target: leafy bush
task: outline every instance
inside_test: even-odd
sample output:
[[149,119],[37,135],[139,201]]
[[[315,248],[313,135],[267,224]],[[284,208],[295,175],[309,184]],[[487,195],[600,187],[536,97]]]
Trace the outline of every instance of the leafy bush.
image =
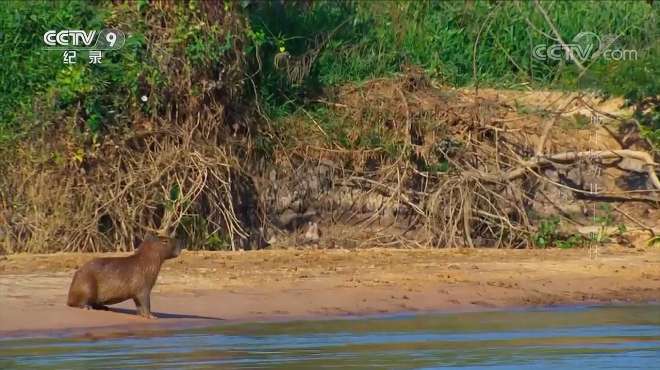
[[[193,68],[214,70],[223,57],[242,36],[251,41],[244,51],[252,69],[258,95],[270,113],[277,116],[290,113],[321,89],[350,81],[359,81],[399,72],[404,63],[421,66],[433,77],[455,85],[474,84],[474,67],[480,81],[487,84],[517,86],[521,83],[568,88],[594,88],[609,94],[625,95],[632,105],[648,104],[648,97],[658,96],[658,63],[656,36],[657,5],[651,6],[644,2],[596,1],[570,2],[541,2],[566,42],[583,31],[622,36],[616,43],[625,48],[638,50],[639,59],[630,63],[597,58],[589,68],[589,72],[581,75],[574,65],[551,60],[541,61],[531,57],[533,45],[555,43],[544,36],[552,33],[533,3],[477,1],[473,2],[417,1],[374,2],[350,1],[278,2],[242,1],[243,11],[249,19],[244,36],[206,24],[198,13],[210,11],[201,2],[193,1],[177,5],[174,31],[168,43],[157,48],[181,49]],[[31,112],[34,95],[45,92],[56,99],[56,110],[81,103],[89,130],[96,132],[124,118],[126,107],[158,115],[156,102],[145,105],[138,102],[141,94],[159,88],[169,78],[158,65],[158,55],[150,56],[145,35],[152,8],[160,6],[145,2],[117,5],[107,2],[33,2],[9,1],[0,10],[0,21],[3,31],[0,47],[5,68],[0,71],[0,80],[6,91],[0,98],[0,137],[9,135],[10,126],[20,132],[26,121],[34,122],[38,117],[29,116],[19,123],[18,116]],[[91,67],[84,65],[69,67],[61,64],[61,54],[43,49],[42,34],[49,29],[98,29],[116,25],[128,30],[129,38],[121,52],[108,53],[102,65]],[[315,54],[303,84],[292,84],[274,64],[275,56],[286,53],[293,58]],[[650,129],[649,136],[658,135],[658,108],[639,109],[639,118]],[[157,95],[149,97],[158,100],[165,98]],[[232,6],[228,3],[213,6]]]
[[[638,51],[639,60],[630,63],[626,61],[618,62],[601,57],[583,62],[589,69],[583,74],[574,64],[553,60],[539,60],[532,57],[534,45],[557,43],[545,36],[554,34],[533,2],[500,2],[484,1],[468,2],[422,1],[411,2],[315,1],[309,7],[296,2],[278,3],[246,2],[257,53],[260,57],[259,71],[260,86],[266,105],[281,114],[295,110],[291,102],[304,102],[307,97],[322,88],[348,82],[361,81],[398,72],[405,63],[423,67],[432,77],[454,85],[473,84],[475,76],[485,84],[513,87],[529,84],[539,87],[556,87],[566,89],[585,88],[599,90],[607,94],[624,95],[633,103],[657,94],[657,72],[660,62],[657,52],[657,5],[651,6],[645,2],[617,1],[541,2],[566,42],[571,42],[576,35],[586,31],[595,33],[603,38],[607,35],[619,36],[614,46]],[[293,56],[302,56],[322,43],[323,47],[305,84],[298,86],[287,84],[282,73],[273,68],[273,59],[279,53],[286,52]],[[282,105],[289,106],[282,112]]]
[[[0,71],[0,83],[3,87],[3,92],[0,96],[0,143],[7,140],[20,131],[18,119],[21,113],[30,112],[34,95],[45,91],[65,68],[61,54],[44,49],[42,38],[46,31],[72,28],[83,29],[93,29],[101,27],[104,14],[95,6],[83,1],[25,2],[27,1],[10,0],[0,5],[0,56],[2,64]],[[81,81],[81,71],[70,71],[61,77],[67,85],[67,92],[73,94],[71,84],[77,83],[73,80]],[[74,90],[81,86],[73,86]],[[35,120],[39,117],[29,117]]]

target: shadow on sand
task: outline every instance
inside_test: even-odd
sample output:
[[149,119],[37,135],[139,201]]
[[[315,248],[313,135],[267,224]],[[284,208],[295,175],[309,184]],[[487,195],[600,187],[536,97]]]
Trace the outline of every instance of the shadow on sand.
[[[152,312],[153,315],[160,319],[193,319],[216,320],[226,320],[218,317],[204,316],[196,315],[180,314],[170,313],[156,312]],[[130,309],[109,307],[108,311],[117,313],[124,314],[136,315],[136,309]]]

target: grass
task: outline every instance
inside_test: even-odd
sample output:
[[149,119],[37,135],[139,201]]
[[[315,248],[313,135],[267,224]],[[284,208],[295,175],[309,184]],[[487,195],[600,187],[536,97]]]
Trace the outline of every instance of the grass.
[[[652,6],[643,1],[541,2],[564,39],[569,40],[581,32],[590,31],[602,35],[620,35],[616,47],[638,50],[639,59],[635,61],[613,61],[599,58],[590,65],[589,72],[581,76],[574,64],[550,60],[535,60],[531,54],[534,45],[552,43],[545,35],[552,32],[532,2],[451,2],[426,0],[414,2],[315,1],[307,10],[298,5],[244,1],[237,5],[248,21],[244,31],[223,32],[218,26],[208,27],[199,21],[200,2],[195,1],[177,7],[175,27],[167,48],[182,47],[193,71],[212,71],[240,37],[236,32],[244,32],[249,42],[244,49],[248,63],[254,68],[258,93],[268,112],[275,117],[289,114],[305,103],[307,98],[327,88],[348,82],[358,82],[399,72],[405,64],[421,66],[431,77],[453,85],[467,85],[476,83],[475,77],[483,84],[512,87],[528,84],[541,87],[598,89],[606,94],[625,95],[632,104],[658,94],[659,61],[657,50],[657,4]],[[104,126],[117,124],[132,109],[158,109],[153,106],[145,107],[136,100],[146,84],[151,89],[161,86],[168,77],[153,64],[159,55],[151,55],[146,45],[145,16],[153,5],[143,1],[130,5],[114,5],[108,1],[34,2],[10,1],[0,9],[0,24],[3,31],[0,47],[4,67],[0,72],[0,81],[7,91],[0,98],[0,135],[7,136],[11,131],[18,132],[39,118],[30,114],[34,98],[43,93],[56,100],[55,110],[82,103],[89,131],[100,132]],[[122,8],[130,7],[143,17],[123,24],[130,36],[122,53],[109,53],[109,58],[103,65],[92,68],[81,64],[72,68],[62,65],[59,53],[43,50],[41,37],[46,29],[99,29],[116,23]],[[272,64],[276,53],[286,52],[295,57],[320,46],[320,52],[304,84],[291,85]],[[648,136],[658,135],[657,110],[651,117],[640,117],[649,128]]]
[[[597,90],[606,95],[624,95],[630,104],[636,104],[647,96],[657,96],[659,84],[656,77],[660,63],[657,54],[657,4],[652,6],[642,1],[617,1],[541,2],[563,38],[569,42],[582,31],[594,32],[604,39],[607,34],[620,36],[613,48],[637,50],[638,60],[617,61],[600,58],[589,60],[587,72],[581,75],[575,64],[552,60],[537,60],[531,56],[534,45],[555,43],[546,37],[552,31],[532,2],[499,2],[477,1],[473,3],[436,1],[399,2],[341,2],[319,1],[306,12],[296,7],[281,7],[274,4],[256,7],[249,12],[252,29],[261,36],[261,59],[269,62],[281,49],[297,56],[314,47],[318,40],[349,19],[325,45],[305,86],[291,86],[286,84],[281,75],[266,65],[260,83],[268,104],[277,106],[281,114],[290,113],[310,95],[320,90],[348,82],[359,82],[400,72],[403,65],[410,64],[422,67],[432,78],[457,86],[470,85],[476,82],[475,77],[483,84],[513,88],[524,86],[572,90],[579,89]],[[658,135],[657,111],[653,117],[640,117],[649,129],[648,136]]]
[[[65,68],[58,53],[44,50],[42,38],[45,31],[52,29],[76,28],[81,29],[99,28],[103,14],[94,6],[84,1],[58,2],[40,2],[6,1],[0,8],[0,58],[3,66],[0,70],[0,83],[3,87],[3,92],[0,96],[0,143],[9,139],[27,124],[19,120],[21,113],[31,112],[34,96],[44,92],[61,71]],[[27,116],[28,119],[37,120],[39,117]]]

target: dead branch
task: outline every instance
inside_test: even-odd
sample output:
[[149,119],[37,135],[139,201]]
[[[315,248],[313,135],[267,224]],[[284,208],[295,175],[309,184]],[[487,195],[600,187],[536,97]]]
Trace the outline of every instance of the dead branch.
[[580,95],[572,98],[566,103],[564,105],[559,111],[555,113],[555,116],[553,120],[547,121],[545,125],[541,136],[537,144],[535,154],[538,156],[542,155],[547,138],[552,128],[557,121],[574,100],[580,99]]
[[486,181],[500,183],[513,180],[522,176],[526,171],[553,164],[556,162],[574,162],[581,159],[585,159],[589,158],[608,159],[629,158],[643,162],[653,186],[660,191],[660,182],[654,168],[659,165],[654,162],[650,155],[645,152],[622,149],[620,150],[594,151],[570,152],[560,153],[544,157],[539,157],[520,163],[523,166],[499,175],[476,171],[469,171],[463,174],[470,177],[476,177]]

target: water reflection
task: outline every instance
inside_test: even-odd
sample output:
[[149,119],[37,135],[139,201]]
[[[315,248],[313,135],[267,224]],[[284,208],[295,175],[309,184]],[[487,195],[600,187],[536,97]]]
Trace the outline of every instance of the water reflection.
[[577,368],[581,369],[616,368],[655,369],[660,363],[660,305],[578,308],[528,311],[422,315],[402,315],[379,318],[272,323],[226,324],[213,328],[181,331],[159,336],[113,338],[93,341],[86,339],[32,339],[0,341],[0,368],[114,368],[271,368],[294,369],[332,367],[363,369],[368,367],[409,369],[446,367],[510,369],[516,367],[537,369]]

